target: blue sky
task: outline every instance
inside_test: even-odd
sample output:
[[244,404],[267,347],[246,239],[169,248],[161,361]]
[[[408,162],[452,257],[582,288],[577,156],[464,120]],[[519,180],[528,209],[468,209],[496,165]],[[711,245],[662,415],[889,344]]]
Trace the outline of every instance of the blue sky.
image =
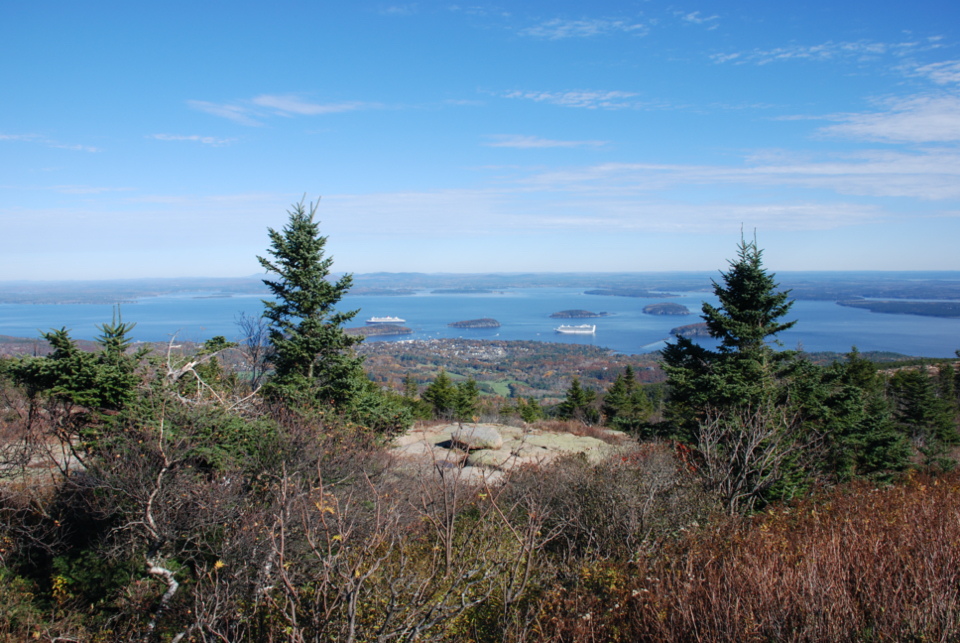
[[337,271],[441,272],[713,270],[732,256],[742,227],[757,234],[769,266],[778,270],[960,270],[960,3],[938,2],[650,2],[407,3],[371,2],[1,3],[0,8],[0,223],[4,232],[0,280],[249,275],[259,271],[254,255],[265,252],[267,226],[282,227],[291,202],[322,195],[320,218]]

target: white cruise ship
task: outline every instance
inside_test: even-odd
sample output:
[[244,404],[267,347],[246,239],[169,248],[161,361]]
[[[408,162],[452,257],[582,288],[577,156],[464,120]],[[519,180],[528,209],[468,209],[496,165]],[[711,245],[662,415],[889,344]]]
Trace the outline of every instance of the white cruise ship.
[[557,333],[568,334],[595,334],[596,326],[594,325],[583,324],[576,326],[562,325],[555,329]]
[[407,320],[402,319],[398,317],[392,317],[389,316],[385,317],[372,317],[365,322],[368,324],[394,324],[403,323]]

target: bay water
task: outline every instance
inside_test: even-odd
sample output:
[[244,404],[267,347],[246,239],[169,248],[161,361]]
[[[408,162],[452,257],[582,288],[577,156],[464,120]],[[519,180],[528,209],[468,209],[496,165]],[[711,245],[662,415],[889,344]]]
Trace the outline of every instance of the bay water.
[[[476,294],[436,294],[427,291],[407,296],[377,296],[347,295],[338,308],[359,311],[350,326],[362,326],[369,317],[394,316],[406,320],[401,324],[414,330],[412,335],[371,338],[366,341],[395,341],[436,338],[527,340],[596,345],[631,355],[660,349],[674,327],[700,322],[699,312],[703,301],[719,305],[713,293],[688,293],[672,298],[636,298],[587,295],[581,290],[565,288],[528,288]],[[799,322],[778,337],[786,349],[800,346],[807,351],[847,351],[855,344],[860,351],[890,351],[923,357],[950,357],[960,346],[960,319],[880,314],[823,301],[797,301],[785,319]],[[157,342],[171,339],[201,341],[219,334],[235,340],[240,332],[235,323],[240,314],[259,315],[263,308],[260,295],[236,295],[212,298],[207,291],[146,298],[121,306],[122,321],[138,323],[133,333],[135,340]],[[112,320],[112,305],[77,304],[48,305],[0,304],[0,334],[32,338],[51,328],[67,327],[76,339],[94,339],[98,333],[95,325]],[[684,316],[642,314],[645,305],[669,300],[684,305],[694,314]],[[452,322],[482,318],[495,318],[502,326],[494,329],[460,329],[447,326]],[[607,312],[609,316],[585,319],[550,319],[552,313],[572,309]],[[596,324],[596,335],[571,335],[554,332],[557,325]],[[705,345],[715,345],[711,339],[697,339]]]

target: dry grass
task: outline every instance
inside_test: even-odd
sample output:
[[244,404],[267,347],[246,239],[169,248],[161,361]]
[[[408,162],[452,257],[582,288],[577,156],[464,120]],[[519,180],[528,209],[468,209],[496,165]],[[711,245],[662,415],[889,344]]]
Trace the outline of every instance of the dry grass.
[[861,484],[821,499],[774,510],[751,519],[729,520],[693,535],[631,565],[585,565],[577,587],[554,592],[542,622],[544,639],[559,641],[960,641],[960,475],[938,478],[916,477],[901,485],[877,490]]

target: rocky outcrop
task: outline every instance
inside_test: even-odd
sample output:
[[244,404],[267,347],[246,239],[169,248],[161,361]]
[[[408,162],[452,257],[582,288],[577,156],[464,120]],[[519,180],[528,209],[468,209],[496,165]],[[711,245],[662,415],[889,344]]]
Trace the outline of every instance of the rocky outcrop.
[[492,425],[484,424],[461,425],[451,433],[451,439],[454,447],[469,451],[480,450],[493,450],[500,449],[503,444],[503,440],[499,432]]
[[[392,446],[393,453],[411,466],[423,471],[455,470],[460,479],[470,482],[493,482],[499,480],[504,473],[517,466],[543,466],[561,457],[573,455],[581,456],[594,464],[617,452],[618,447],[598,438],[496,424],[463,424],[458,423],[434,427],[413,429],[395,439]],[[621,432],[606,430],[607,434],[615,441],[626,437]]]

